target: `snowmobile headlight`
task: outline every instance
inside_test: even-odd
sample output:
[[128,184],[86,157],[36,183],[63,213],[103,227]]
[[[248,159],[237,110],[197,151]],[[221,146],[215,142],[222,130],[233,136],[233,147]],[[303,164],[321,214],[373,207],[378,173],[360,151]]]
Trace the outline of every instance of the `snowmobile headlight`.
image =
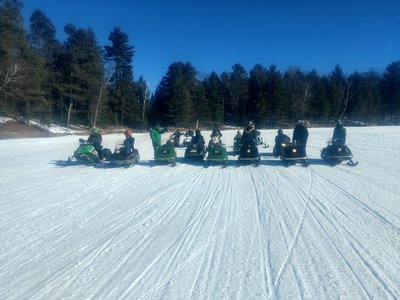
[[214,154],[221,154],[221,151],[219,150],[214,150],[214,152],[213,150]]
[[284,147],[287,145],[284,143],[282,143],[281,146]]
[[292,149],[292,152],[295,153],[297,152],[297,149],[293,148],[295,149]]
[[251,153],[251,150],[249,149],[247,149],[247,153]]
[[342,148],[338,148],[337,151],[340,152],[342,151]]
[[167,150],[162,150],[162,154],[168,154],[170,152]]

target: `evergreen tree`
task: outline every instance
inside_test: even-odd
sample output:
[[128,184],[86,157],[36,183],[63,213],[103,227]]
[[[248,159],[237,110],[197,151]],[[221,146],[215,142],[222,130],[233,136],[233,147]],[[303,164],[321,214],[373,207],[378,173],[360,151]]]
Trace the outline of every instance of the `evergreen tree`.
[[132,63],[134,52],[134,46],[129,45],[129,39],[127,34],[121,31],[120,27],[115,27],[108,37],[112,44],[113,45],[104,47],[105,51],[105,59],[113,64],[114,71],[109,86],[109,105],[115,116],[115,121],[116,125],[133,125],[136,121],[141,119],[142,113],[138,103],[136,86],[133,80],[133,72]]
[[[81,123],[89,125],[93,124],[97,101],[103,82],[104,70],[101,49],[98,45],[94,32],[90,29],[77,28],[71,24],[67,24],[64,29],[68,36],[65,46],[66,47],[65,54],[63,61],[64,91],[64,98],[66,101],[68,113],[67,116],[67,125],[69,125],[71,116],[71,121],[75,121]],[[75,113],[72,115],[72,109]]]
[[193,66],[189,63],[176,62],[170,65],[166,74],[157,88],[155,95],[155,105],[157,105],[157,109],[160,116],[161,116],[160,121],[162,121],[166,124],[176,126],[188,126],[193,120],[195,116],[192,107],[197,85],[196,76],[197,72]]
[[25,76],[24,71],[25,63],[24,56],[27,51],[27,41],[25,37],[25,33],[23,27],[21,12],[23,5],[21,1],[15,0],[0,0],[0,94],[0,110],[11,112],[15,112],[16,108],[15,100],[21,98],[20,89]]
[[348,99],[350,88],[350,83],[348,80],[348,75],[344,73],[340,66],[336,65],[334,69],[329,76],[330,81],[329,92],[330,90],[329,96],[329,100],[331,109],[330,116],[332,118],[340,118],[345,108],[344,106],[349,99]]
[[248,119],[246,112],[246,108],[248,99],[249,85],[248,87],[249,80],[248,75],[243,66],[239,64],[232,65],[232,71],[229,77],[229,88],[231,95],[231,104],[233,111],[233,115],[235,119],[242,123]]
[[55,38],[56,32],[53,24],[41,10],[35,10],[30,17],[30,31],[28,36],[29,38],[30,46],[40,62],[40,71],[42,74],[42,80],[40,85],[44,98],[48,105],[48,113],[50,120],[55,116],[56,119],[60,119],[60,110],[57,108],[62,94],[62,81],[61,83],[62,74],[58,64],[63,54],[63,45]]
[[316,120],[326,120],[328,117],[330,112],[330,108],[327,93],[327,88],[329,80],[327,76],[319,77],[315,71],[312,71],[310,75],[312,84],[312,89],[313,93],[312,93],[310,101],[307,112],[307,117]]
[[380,83],[380,88],[382,97],[383,105],[383,113],[388,116],[400,116],[400,61],[396,61],[388,65],[384,73],[383,72],[383,77]]
[[271,65],[266,72],[266,79],[267,109],[268,113],[267,114],[268,119],[267,126],[275,126],[279,123],[286,120],[281,117],[281,108],[282,110],[281,101],[284,95],[283,91],[283,87],[282,76],[275,65]]
[[208,78],[203,81],[203,83],[205,90],[205,95],[208,106],[208,120],[215,123],[222,123],[224,119],[224,103],[223,88],[223,84],[221,80],[217,74],[213,71]]
[[256,64],[250,71],[249,82],[249,102],[247,106],[248,110],[248,114],[250,119],[255,119],[256,123],[260,125],[265,123],[268,117],[268,106],[267,97],[268,97],[266,88],[267,82],[267,76],[265,67],[260,64]]

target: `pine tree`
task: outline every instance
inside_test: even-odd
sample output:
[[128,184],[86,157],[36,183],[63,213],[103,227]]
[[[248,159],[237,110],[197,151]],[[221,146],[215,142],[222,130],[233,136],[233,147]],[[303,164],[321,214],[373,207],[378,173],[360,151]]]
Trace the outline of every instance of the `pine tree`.
[[390,116],[400,116],[400,61],[392,63],[388,65],[384,73],[383,72],[383,77],[380,83],[380,87],[383,103],[383,111],[385,115]]
[[132,126],[135,122],[141,118],[141,110],[138,103],[136,86],[133,80],[133,71],[132,64],[134,52],[134,46],[129,45],[129,38],[127,34],[121,31],[120,27],[115,27],[108,37],[112,44],[113,45],[104,47],[105,51],[105,60],[113,64],[113,76],[112,76],[108,87],[109,91],[109,105],[115,116],[115,125],[128,125]]
[[53,119],[53,117],[60,118],[59,111],[57,108],[59,102],[62,94],[61,71],[59,68],[58,63],[63,53],[63,46],[56,38],[56,31],[53,24],[41,10],[35,10],[30,17],[30,29],[28,37],[29,37],[30,46],[38,60],[41,61],[40,67],[40,71],[42,74],[42,80],[40,84],[44,99],[47,102],[49,119]]
[[223,84],[221,80],[217,74],[213,71],[208,78],[203,81],[203,83],[205,90],[205,95],[208,106],[208,121],[216,123],[222,123],[224,119],[224,103],[223,88]]
[[166,74],[157,88],[155,95],[155,104],[159,113],[160,118],[159,120],[166,124],[174,126],[189,126],[193,120],[195,116],[193,108],[193,102],[197,87],[197,81],[196,76],[197,72],[193,66],[189,63],[176,62],[170,65]]
[[0,94],[0,110],[12,113],[16,111],[16,99],[21,98],[20,90],[23,83],[25,64],[24,56],[26,53],[28,48],[23,27],[21,12],[23,5],[21,1],[15,0],[0,0]]
[[267,93],[266,89],[267,79],[266,69],[261,64],[257,64],[250,70],[249,83],[249,102],[247,106],[248,110],[248,114],[250,119],[254,119],[259,126],[265,123],[268,117],[268,112]]
[[266,72],[266,83],[267,105],[267,109],[268,113],[267,114],[268,119],[267,126],[275,126],[280,122],[284,121],[281,116],[281,111],[282,107],[281,105],[281,101],[284,95],[283,91],[282,74],[277,70],[277,66],[271,65]]
[[[71,24],[67,24],[64,29],[68,36],[65,46],[66,46],[65,55],[63,60],[64,92],[63,98],[68,106],[63,108],[68,110],[67,125],[69,125],[71,120],[88,125],[93,123],[97,100],[103,83],[104,71],[101,50],[98,44],[93,30],[78,28]],[[71,114],[73,110],[74,114]]]

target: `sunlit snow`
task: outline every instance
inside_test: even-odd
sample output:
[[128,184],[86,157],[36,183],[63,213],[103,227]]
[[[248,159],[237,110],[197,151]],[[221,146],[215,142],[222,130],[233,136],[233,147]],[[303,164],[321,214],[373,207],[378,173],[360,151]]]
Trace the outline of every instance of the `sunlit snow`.
[[[154,162],[151,142],[147,133],[134,134],[141,157],[139,164],[130,168],[109,168],[104,163],[97,166],[59,166],[57,162],[68,158],[77,147],[80,135],[46,138],[0,140],[0,299],[299,299],[399,299],[400,293],[400,127],[348,128],[348,144],[359,163],[355,168],[344,165],[331,167],[320,160],[320,151],[332,135],[332,128],[310,129],[308,151],[311,165],[307,168],[299,165],[286,167],[271,152],[276,130],[262,130],[262,136],[271,147],[259,149],[262,158],[260,167],[238,165],[236,157],[230,154],[228,168],[212,166],[208,168],[184,162],[182,149],[178,149],[178,166],[159,165]],[[122,135],[103,135],[103,146],[111,148]],[[222,132],[228,151],[232,150],[234,130]]]

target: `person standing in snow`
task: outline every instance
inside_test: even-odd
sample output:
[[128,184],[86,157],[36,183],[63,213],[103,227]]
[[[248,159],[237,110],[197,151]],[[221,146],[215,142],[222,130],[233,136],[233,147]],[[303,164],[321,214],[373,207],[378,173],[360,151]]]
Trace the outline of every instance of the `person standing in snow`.
[[152,142],[154,150],[156,150],[157,147],[161,146],[161,134],[166,133],[165,128],[161,128],[157,126],[158,127],[151,127],[149,132]]

